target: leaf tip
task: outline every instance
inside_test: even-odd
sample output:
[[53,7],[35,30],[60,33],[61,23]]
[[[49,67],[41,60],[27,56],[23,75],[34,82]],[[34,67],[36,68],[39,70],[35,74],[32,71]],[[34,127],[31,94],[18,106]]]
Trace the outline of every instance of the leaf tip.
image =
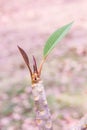
[[74,21],[71,22],[67,25],[70,25],[70,27],[73,25]]
[[21,49],[21,48],[18,44],[17,46],[20,51]]
[[19,47],[19,45],[16,46]]

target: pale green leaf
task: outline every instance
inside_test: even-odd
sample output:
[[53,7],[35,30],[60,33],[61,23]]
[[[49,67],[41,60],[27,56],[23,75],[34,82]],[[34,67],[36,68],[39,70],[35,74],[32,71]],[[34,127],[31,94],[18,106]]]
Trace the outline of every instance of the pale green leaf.
[[44,51],[43,54],[44,58],[48,56],[49,52],[50,53],[57,43],[61,41],[66,34],[67,34],[71,27],[73,22],[70,23],[66,25],[65,25],[54,32],[48,39],[44,47]]

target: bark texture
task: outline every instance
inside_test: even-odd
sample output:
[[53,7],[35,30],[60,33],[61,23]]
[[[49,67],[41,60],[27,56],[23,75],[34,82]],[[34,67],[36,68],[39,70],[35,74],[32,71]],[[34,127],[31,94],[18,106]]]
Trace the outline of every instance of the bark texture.
[[34,98],[35,103],[36,117],[36,122],[39,128],[39,130],[53,130],[52,125],[51,115],[49,110],[47,102],[44,88],[43,83],[41,80],[36,83],[33,83],[32,86],[32,91]]

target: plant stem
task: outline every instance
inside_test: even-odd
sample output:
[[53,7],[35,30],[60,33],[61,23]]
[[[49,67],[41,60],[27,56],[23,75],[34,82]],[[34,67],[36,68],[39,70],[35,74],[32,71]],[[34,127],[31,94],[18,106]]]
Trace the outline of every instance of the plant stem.
[[48,107],[44,88],[42,81],[40,79],[41,72],[43,64],[46,58],[46,57],[42,60],[39,70],[37,68],[36,60],[34,56],[33,57],[33,72],[31,69],[28,57],[26,53],[23,49],[18,46],[20,52],[29,70],[31,78],[32,84],[32,91],[34,98],[35,103],[36,115],[36,121],[37,125],[39,128],[39,130],[53,130],[52,125],[51,115]]
[[51,115],[49,110],[47,102],[44,88],[43,84],[41,80],[40,80],[37,82],[32,84],[32,91],[34,98],[35,104],[36,118],[36,123],[39,129],[40,130],[53,130],[52,125]]

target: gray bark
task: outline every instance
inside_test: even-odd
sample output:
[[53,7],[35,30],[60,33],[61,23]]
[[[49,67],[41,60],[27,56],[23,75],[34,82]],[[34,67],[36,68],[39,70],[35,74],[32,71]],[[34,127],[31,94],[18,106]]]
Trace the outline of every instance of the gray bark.
[[43,84],[41,80],[39,81],[37,82],[39,83],[36,83],[32,84],[32,91],[34,98],[35,103],[36,117],[36,122],[39,128],[39,130],[53,130],[52,125],[51,115],[49,110],[47,102],[45,93]]

